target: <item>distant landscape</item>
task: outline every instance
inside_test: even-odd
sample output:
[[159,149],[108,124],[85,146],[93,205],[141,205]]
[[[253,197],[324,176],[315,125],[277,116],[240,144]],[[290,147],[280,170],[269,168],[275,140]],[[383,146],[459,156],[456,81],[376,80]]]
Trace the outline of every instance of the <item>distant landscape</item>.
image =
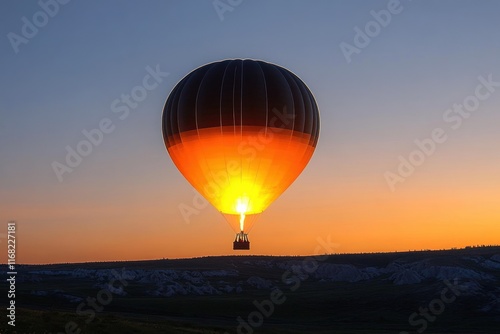
[[495,334],[500,332],[500,246],[485,246],[449,250],[367,254],[346,254],[294,257],[260,256],[233,256],[154,260],[150,261],[37,265],[18,266],[16,293],[17,316],[15,332],[3,320],[0,325],[0,333],[256,333],[364,333],[369,334],[398,333],[482,333]]

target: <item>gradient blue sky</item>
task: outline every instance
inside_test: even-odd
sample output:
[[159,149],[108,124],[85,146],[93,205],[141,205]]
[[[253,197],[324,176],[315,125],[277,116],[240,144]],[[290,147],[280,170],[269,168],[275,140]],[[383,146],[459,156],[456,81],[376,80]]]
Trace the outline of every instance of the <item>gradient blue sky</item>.
[[[254,253],[277,254],[312,254],[318,236],[331,238],[340,244],[339,251],[384,251],[459,246],[500,241],[500,170],[500,91],[493,94],[479,108],[419,169],[392,194],[384,179],[384,171],[396,169],[399,155],[407,156],[414,148],[414,139],[428,137],[433,128],[443,126],[442,113],[474,92],[480,75],[500,80],[500,1],[401,1],[403,10],[348,64],[339,47],[340,42],[353,43],[355,25],[361,28],[372,19],[369,11],[386,9],[388,1],[267,1],[245,0],[220,20],[211,1],[73,1],[59,7],[59,11],[16,55],[7,37],[8,32],[21,33],[23,15],[30,19],[41,8],[36,1],[0,1],[0,157],[0,222],[18,220],[18,259],[28,263],[178,257],[229,254],[232,232],[213,208],[206,208],[187,225],[179,213],[178,204],[191,202],[194,192],[172,163],[163,145],[160,121],[163,105],[171,89],[183,76],[200,65],[227,58],[253,58],[276,63],[293,71],[311,88],[321,112],[321,134],[316,153],[301,177],[265,213],[252,235]],[[117,128],[70,174],[60,183],[50,166],[54,160],[64,162],[66,145],[74,146],[84,138],[80,131],[96,127],[102,118],[110,118]],[[111,102],[142,82],[147,66],[157,66],[170,75],[122,122],[110,109]],[[269,235],[286,231],[288,237],[269,247]],[[455,224],[462,224],[456,238],[448,233]],[[190,247],[191,243],[203,243],[203,249]],[[449,227],[431,230],[439,224]]]

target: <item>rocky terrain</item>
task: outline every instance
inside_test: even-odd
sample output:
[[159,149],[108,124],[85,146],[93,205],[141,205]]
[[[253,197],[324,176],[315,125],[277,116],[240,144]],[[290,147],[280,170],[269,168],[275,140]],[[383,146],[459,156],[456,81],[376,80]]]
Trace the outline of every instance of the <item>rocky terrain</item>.
[[[292,323],[307,323],[319,316],[322,320],[307,330],[311,332],[336,327],[336,318],[321,318],[327,314],[358,314],[355,318],[366,326],[372,320],[374,328],[391,328],[412,329],[407,319],[415,310],[439,297],[440,292],[448,286],[458,287],[457,301],[442,321],[454,321],[458,331],[462,319],[469,333],[474,333],[474,319],[480,317],[486,329],[477,328],[477,333],[487,333],[488,327],[500,325],[500,247],[483,247],[457,250],[374,254],[326,255],[314,257],[233,256],[151,261],[20,266],[18,270],[19,299],[24,301],[25,308],[49,311],[75,310],[89,298],[103,291],[115,300],[103,313],[110,311],[114,313],[127,312],[145,313],[191,322],[198,317],[205,320],[199,322],[203,326],[211,324],[210,318],[217,318],[216,326],[226,327],[240,315],[244,315],[255,309],[251,300],[260,300],[276,291],[282,291],[288,296],[289,304],[283,304],[283,312],[269,319],[269,329],[277,327],[281,321],[286,322],[292,305],[300,299],[305,311],[290,315]],[[348,304],[339,311],[334,304],[341,302]],[[381,312],[380,316],[372,317],[372,312]],[[205,310],[211,300],[214,307]],[[455,332],[452,327],[446,325],[450,332]]]

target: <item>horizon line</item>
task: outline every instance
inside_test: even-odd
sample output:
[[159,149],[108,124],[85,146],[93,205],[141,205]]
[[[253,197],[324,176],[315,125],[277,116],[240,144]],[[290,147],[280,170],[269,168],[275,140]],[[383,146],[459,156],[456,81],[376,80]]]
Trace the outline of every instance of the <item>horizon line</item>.
[[[383,251],[377,252],[360,252],[338,253],[311,254],[307,255],[276,255],[254,254],[242,254],[220,255],[211,255],[191,257],[168,258],[168,257],[152,259],[115,260],[96,261],[74,262],[36,263],[15,263],[14,266],[34,266],[57,265],[66,265],[106,263],[135,262],[140,262],[174,260],[189,260],[206,258],[223,257],[297,257],[328,256],[351,255],[387,254],[402,253],[434,252],[447,251],[455,251],[471,249],[486,248],[496,248],[500,247],[500,243],[496,245],[477,245],[461,247],[454,247],[446,249],[432,249],[410,250]],[[9,263],[1,263],[0,265],[9,265]]]

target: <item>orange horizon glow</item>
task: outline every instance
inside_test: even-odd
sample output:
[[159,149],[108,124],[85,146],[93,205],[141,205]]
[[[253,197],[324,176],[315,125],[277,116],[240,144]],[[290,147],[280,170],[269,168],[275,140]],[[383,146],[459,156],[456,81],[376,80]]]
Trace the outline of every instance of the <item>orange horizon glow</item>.
[[[372,173],[353,169],[350,165],[313,158],[314,167],[308,167],[286,192],[281,196],[262,214],[249,235],[251,251],[232,251],[234,234],[222,215],[210,204],[200,205],[198,193],[194,191],[178,172],[172,169],[173,179],[159,179],[143,173],[138,183],[124,183],[109,187],[109,179],[97,179],[91,184],[84,179],[30,192],[32,197],[25,200],[21,193],[11,193],[4,203],[3,221],[16,219],[17,263],[37,264],[114,261],[230,255],[314,255],[318,238],[329,239],[338,244],[335,253],[356,253],[461,248],[468,246],[500,244],[500,206],[498,202],[498,188],[490,186],[499,178],[495,168],[483,168],[481,173],[470,173],[470,167],[465,166],[462,170],[453,168],[458,162],[446,152],[427,165],[423,173],[416,174],[395,192],[390,192],[382,177],[385,166],[374,163],[369,167]],[[198,211],[186,222],[178,210],[181,203],[194,208]],[[160,170],[172,164],[166,154],[158,164]],[[5,251],[0,261],[6,263]]]
[[[313,158],[314,167],[308,167],[286,192],[281,196],[262,214],[249,235],[251,251],[232,251],[234,234],[224,218],[213,206],[198,203],[199,194],[194,191],[178,172],[172,169],[174,181],[141,174],[140,183],[108,186],[109,179],[97,179],[92,185],[84,180],[65,183],[57,187],[33,191],[27,200],[20,194],[12,193],[6,200],[2,214],[5,220],[16,219],[17,263],[34,264],[118,261],[228,255],[314,255],[319,238],[330,239],[337,244],[336,253],[356,253],[461,248],[468,246],[500,244],[500,208],[497,189],[491,186],[499,178],[495,168],[483,168],[481,173],[470,173],[470,167],[465,166],[462,170],[453,168],[459,160],[446,152],[427,165],[423,173],[416,174],[395,192],[390,192],[382,177],[385,166],[374,163],[369,167],[372,173],[352,169],[350,165]],[[180,203],[197,209],[186,223],[179,211]],[[172,164],[166,154],[157,166],[160,170]],[[0,260],[6,262],[5,251]],[[330,175],[326,179],[320,175]]]
[[[363,196],[355,189],[343,194],[334,194],[314,204],[303,204],[300,192],[293,191],[293,186],[263,214],[249,236],[251,244],[250,251],[232,251],[231,247],[234,236],[221,214],[208,205],[187,224],[181,219],[176,207],[164,210],[161,199],[154,200],[152,195],[142,207],[124,203],[129,209],[125,214],[121,209],[109,215],[101,211],[99,207],[78,212],[71,208],[62,209],[56,216],[53,212],[51,221],[56,221],[59,237],[43,233],[43,227],[29,222],[38,214],[37,209],[27,210],[17,219],[18,263],[35,264],[143,260],[151,259],[230,255],[314,255],[319,238],[330,239],[339,246],[334,253],[359,253],[461,248],[478,245],[494,245],[499,243],[500,226],[497,222],[500,217],[500,212],[494,201],[486,204],[481,198],[471,199],[478,193],[466,195],[437,190],[432,198],[424,194],[416,196],[409,191],[404,191],[398,196],[388,193],[374,197],[369,193]],[[173,228],[166,224],[165,217],[177,217]],[[180,200],[189,202],[193,194],[188,189]],[[80,223],[75,218],[79,214],[92,223]],[[302,184],[303,191],[312,191],[311,186]]]

